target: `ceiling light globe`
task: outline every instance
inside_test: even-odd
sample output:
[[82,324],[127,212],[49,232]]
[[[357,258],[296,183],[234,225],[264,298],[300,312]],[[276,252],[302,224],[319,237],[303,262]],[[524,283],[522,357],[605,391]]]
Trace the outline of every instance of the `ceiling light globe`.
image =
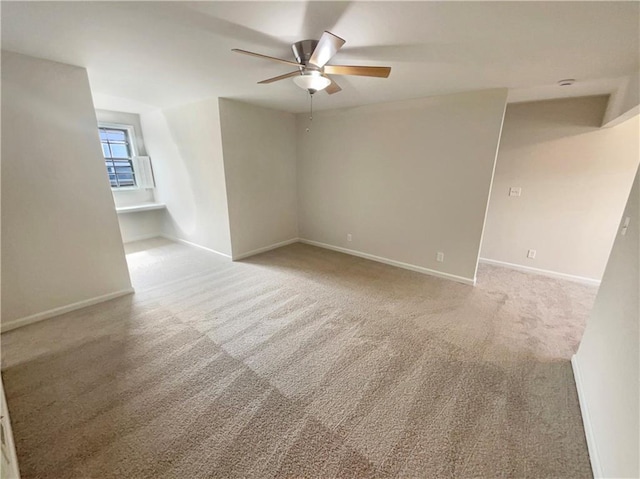
[[303,89],[308,90],[312,90],[313,92],[322,90],[328,87],[331,83],[330,79],[320,74],[320,72],[308,72],[292,78],[296,85]]

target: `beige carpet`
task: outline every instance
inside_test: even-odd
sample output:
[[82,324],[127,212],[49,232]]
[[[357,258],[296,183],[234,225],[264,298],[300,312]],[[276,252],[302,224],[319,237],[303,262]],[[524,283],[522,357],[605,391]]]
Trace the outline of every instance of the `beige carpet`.
[[376,477],[531,477],[590,477],[590,467],[570,361],[579,341],[595,294],[594,288],[482,265],[475,288],[297,243],[235,264],[200,250],[156,239],[131,247],[129,257],[137,295],[118,299],[2,335],[3,374],[23,478]]

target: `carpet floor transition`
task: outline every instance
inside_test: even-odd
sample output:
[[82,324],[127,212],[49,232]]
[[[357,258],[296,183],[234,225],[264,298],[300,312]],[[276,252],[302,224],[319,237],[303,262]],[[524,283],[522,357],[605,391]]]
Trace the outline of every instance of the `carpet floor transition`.
[[198,249],[157,239],[128,245],[128,261],[137,293],[2,334],[3,376],[23,478],[180,478],[278,477],[539,478],[544,477],[583,478],[592,476],[570,360],[578,345],[595,295],[593,287],[481,265],[476,288],[297,243],[236,263]]

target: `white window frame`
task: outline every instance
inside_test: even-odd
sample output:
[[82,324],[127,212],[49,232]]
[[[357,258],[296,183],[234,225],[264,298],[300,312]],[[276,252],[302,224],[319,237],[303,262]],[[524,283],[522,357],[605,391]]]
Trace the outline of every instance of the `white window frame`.
[[127,131],[132,162],[132,167],[136,180],[136,186],[125,186],[121,187],[115,186],[116,187],[111,186],[111,191],[122,191],[146,189],[138,185],[135,159],[138,155],[136,142],[137,140],[134,126],[132,125],[107,122],[98,122],[98,128],[113,128]]

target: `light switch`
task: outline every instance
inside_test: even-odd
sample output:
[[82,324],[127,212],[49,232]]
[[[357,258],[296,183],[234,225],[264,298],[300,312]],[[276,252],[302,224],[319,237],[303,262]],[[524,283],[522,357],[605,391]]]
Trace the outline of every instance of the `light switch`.
[[517,197],[521,196],[521,187],[510,187],[509,192],[509,196],[513,197]]

